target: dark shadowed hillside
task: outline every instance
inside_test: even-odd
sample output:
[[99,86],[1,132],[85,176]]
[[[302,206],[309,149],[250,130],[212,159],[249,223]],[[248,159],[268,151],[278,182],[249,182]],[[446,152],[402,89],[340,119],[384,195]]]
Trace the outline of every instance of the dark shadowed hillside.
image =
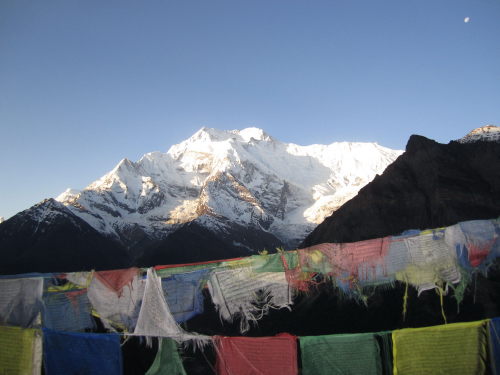
[[113,238],[100,233],[80,218],[72,213],[66,206],[52,199],[48,199],[16,215],[0,225],[0,274],[12,274],[36,272],[67,272],[125,268],[131,266],[149,267],[154,265],[196,262],[252,255],[253,251],[236,241],[241,238],[256,244],[259,249],[280,247],[282,243],[271,234],[258,232],[240,225],[233,224],[229,233],[222,233],[218,235],[195,222],[187,223],[179,227],[177,231],[165,239],[154,241],[146,238],[140,245],[144,248],[138,255]]
[[451,225],[460,221],[495,218],[500,215],[500,143],[481,141],[463,144],[456,142],[441,144],[421,136],[413,135],[409,140],[405,153],[389,166],[381,176],[377,176],[373,181],[359,191],[358,195],[349,201],[317,227],[303,242],[301,248],[325,242],[351,242],[400,233],[408,229],[423,229]]
[[112,240],[103,236],[84,221],[73,214],[63,205],[52,199],[48,199],[16,215],[0,225],[0,274],[10,274],[34,272],[64,272],[96,269],[96,270],[120,268],[127,267],[130,262],[129,254],[119,244]]
[[211,231],[194,221],[185,224],[172,234],[165,239],[150,243],[143,251],[141,256],[134,261],[134,265],[144,267],[148,267],[163,264],[177,264],[215,260],[254,255],[255,251],[243,246],[237,240],[244,239],[246,243],[250,242],[254,243],[257,249],[264,249],[266,248],[275,249],[283,245],[276,237],[269,233],[259,231],[236,224],[231,224],[231,231],[228,233],[215,233]]

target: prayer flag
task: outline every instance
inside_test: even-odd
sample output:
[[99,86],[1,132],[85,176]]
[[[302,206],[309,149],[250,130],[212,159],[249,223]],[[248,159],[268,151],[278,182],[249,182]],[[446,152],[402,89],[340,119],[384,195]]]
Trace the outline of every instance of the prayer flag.
[[75,333],[54,331],[47,328],[43,329],[44,359],[44,366],[46,375],[77,375],[81,374],[104,375],[122,375],[122,356],[120,344],[120,338],[117,334]]
[[452,324],[421,328],[411,328],[394,331],[392,335],[393,341],[393,353],[394,375],[416,375],[439,374],[468,375],[477,375],[484,374],[486,369],[487,347],[487,341],[486,320],[476,322]]
[[342,375],[346,374],[355,375],[382,375],[382,370],[381,351],[375,334],[371,333],[365,333],[361,334],[343,334],[299,337],[301,353],[303,375]]
[[91,315],[91,306],[87,296],[87,289],[77,290],[62,292],[51,292],[45,293],[43,297],[44,306],[42,313],[43,326],[54,330],[65,331],[81,331],[94,328],[95,324]]
[[43,278],[38,278],[0,279],[0,324],[5,325],[25,327],[31,327],[34,325],[42,306],[43,282]]
[[217,375],[232,375],[237,374],[254,375],[275,375],[280,374],[293,375],[298,373],[297,362],[297,350],[296,337],[288,334],[282,334],[272,337],[252,338],[254,337],[228,337],[216,336],[214,339],[216,348],[217,360]]
[[41,331],[34,329],[25,329],[18,327],[0,326],[0,374],[27,375],[35,375],[41,373],[42,348]]
[[490,352],[492,372],[493,375],[500,375],[500,318],[494,318],[489,321],[490,347]]
[[204,307],[203,302],[202,288],[203,281],[209,275],[209,270],[205,269],[192,272],[172,275],[161,280],[162,286],[170,311],[178,323],[183,322],[203,312]]
[[160,338],[159,348],[157,354],[153,363],[145,375],[186,375],[183,365],[182,361],[178,352],[177,344],[174,340],[167,338]]

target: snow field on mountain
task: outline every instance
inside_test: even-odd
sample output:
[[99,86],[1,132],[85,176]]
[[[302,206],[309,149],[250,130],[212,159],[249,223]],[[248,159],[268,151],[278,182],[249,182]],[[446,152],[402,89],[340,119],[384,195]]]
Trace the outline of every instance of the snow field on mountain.
[[[270,232],[286,243],[300,239],[370,181],[400,155],[403,151],[393,150],[371,143],[336,142],[329,145],[315,145],[303,146],[281,142],[268,135],[261,129],[251,128],[230,131],[202,128],[190,138],[170,148],[167,153],[155,152],[145,154],[137,163],[124,159],[106,175],[95,181],[80,192],[68,189],[56,199],[99,231],[123,239],[131,227],[138,227],[152,237],[163,238],[176,229],[175,225],[196,220],[207,224],[216,231],[228,224],[213,225],[218,219]],[[215,220],[204,221],[200,218],[209,215]]]

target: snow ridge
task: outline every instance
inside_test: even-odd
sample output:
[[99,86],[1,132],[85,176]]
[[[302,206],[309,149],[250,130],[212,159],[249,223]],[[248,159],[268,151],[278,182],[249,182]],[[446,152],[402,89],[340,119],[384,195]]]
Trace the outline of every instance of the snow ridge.
[[[188,139],[170,148],[166,153],[158,152],[146,153],[137,163],[124,158],[111,171],[81,191],[68,189],[55,199],[99,231],[126,243],[143,235],[159,239],[166,237],[181,225],[195,220],[214,231],[224,231],[231,222],[271,233],[292,248],[327,216],[352,197],[399,156],[403,151],[389,149],[374,143],[337,142],[327,145],[302,146],[280,142],[257,128],[227,131],[208,128],[202,128]],[[245,244],[244,239],[234,239],[239,243]]]
[[500,142],[500,127],[492,125],[488,125],[474,129],[465,136],[458,140],[459,143],[471,143],[481,141]]

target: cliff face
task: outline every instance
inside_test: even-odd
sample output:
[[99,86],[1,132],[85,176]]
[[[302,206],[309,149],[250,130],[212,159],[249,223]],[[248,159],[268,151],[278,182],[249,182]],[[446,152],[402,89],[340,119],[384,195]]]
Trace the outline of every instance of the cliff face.
[[325,242],[351,242],[401,233],[408,229],[423,229],[451,225],[461,221],[493,218],[500,215],[500,143],[481,141],[463,144],[456,142],[441,144],[421,136],[413,135],[409,140],[405,152],[380,175],[359,191],[356,197],[349,201],[327,218],[302,242],[301,248]]

